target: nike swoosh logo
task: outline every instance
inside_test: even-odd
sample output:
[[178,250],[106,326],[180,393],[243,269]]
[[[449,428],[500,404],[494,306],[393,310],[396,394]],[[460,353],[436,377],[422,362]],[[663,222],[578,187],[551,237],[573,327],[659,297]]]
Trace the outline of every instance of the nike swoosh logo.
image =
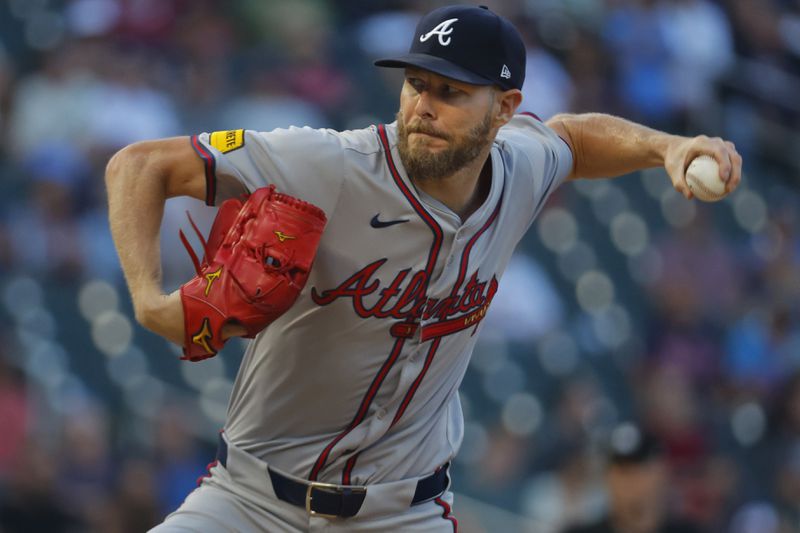
[[371,219],[370,223],[371,227],[376,228],[383,228],[392,226],[398,224],[404,223],[410,221],[407,219],[400,219],[388,221],[383,221],[379,220],[380,212]]

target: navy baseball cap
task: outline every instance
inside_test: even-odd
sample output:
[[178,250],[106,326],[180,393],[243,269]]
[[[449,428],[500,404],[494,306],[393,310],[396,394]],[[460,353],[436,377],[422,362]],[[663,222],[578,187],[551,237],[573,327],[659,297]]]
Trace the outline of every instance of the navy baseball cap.
[[375,62],[376,66],[399,68],[414,66],[457,80],[478,85],[497,85],[504,89],[521,89],[525,76],[526,50],[520,34],[508,20],[494,13],[484,6],[456,5],[435,9],[421,18],[408,53],[397,57],[381,59]]

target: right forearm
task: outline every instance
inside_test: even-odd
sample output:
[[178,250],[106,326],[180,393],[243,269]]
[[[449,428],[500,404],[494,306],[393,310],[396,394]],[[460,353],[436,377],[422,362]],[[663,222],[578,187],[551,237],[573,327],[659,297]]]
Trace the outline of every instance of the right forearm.
[[[179,345],[184,345],[184,312],[179,290],[164,296],[162,287],[159,233],[166,199],[175,196],[187,196],[203,200],[206,195],[205,173],[201,160],[195,154],[187,137],[177,137],[134,144],[120,151],[109,161],[105,177],[107,188],[111,232],[133,303],[137,321],[150,330]],[[221,330],[224,339],[246,333],[239,325],[227,324]]]
[[154,155],[139,145],[133,145],[117,153],[110,161],[106,171],[106,180],[109,208],[109,218],[112,235],[133,302],[137,320],[148,328],[153,329],[150,323],[156,308],[165,302],[162,294],[159,232],[166,199],[165,170]]

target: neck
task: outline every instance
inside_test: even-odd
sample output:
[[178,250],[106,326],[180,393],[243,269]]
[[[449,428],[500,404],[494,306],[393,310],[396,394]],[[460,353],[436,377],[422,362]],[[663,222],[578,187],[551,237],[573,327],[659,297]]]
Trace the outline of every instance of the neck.
[[492,177],[491,160],[489,156],[491,149],[491,142],[483,152],[472,162],[453,174],[439,179],[431,180],[418,180],[410,177],[416,187],[441,202],[456,213],[464,221],[483,204],[490,190]]

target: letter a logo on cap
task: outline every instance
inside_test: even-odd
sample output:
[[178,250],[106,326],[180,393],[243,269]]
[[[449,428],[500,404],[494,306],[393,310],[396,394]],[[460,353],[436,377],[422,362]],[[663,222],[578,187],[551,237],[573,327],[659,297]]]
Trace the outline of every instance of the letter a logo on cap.
[[451,40],[449,36],[454,31],[451,27],[454,22],[458,21],[458,18],[451,18],[440,23],[428,33],[420,36],[420,42],[425,42],[433,35],[437,35],[439,42],[442,46],[446,46],[450,44]]
[[511,73],[509,68],[504,64],[501,71],[500,77],[506,79],[510,79],[511,77]]

